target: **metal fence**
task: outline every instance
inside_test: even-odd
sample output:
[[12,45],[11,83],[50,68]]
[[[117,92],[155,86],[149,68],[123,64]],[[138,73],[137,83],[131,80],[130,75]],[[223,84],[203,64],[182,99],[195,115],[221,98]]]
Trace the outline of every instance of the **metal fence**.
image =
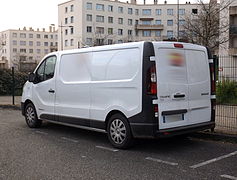
[[216,117],[216,126],[215,131],[216,131],[233,134],[237,134],[237,56],[233,56],[229,55],[231,56],[219,56],[216,64],[217,74],[217,96]]

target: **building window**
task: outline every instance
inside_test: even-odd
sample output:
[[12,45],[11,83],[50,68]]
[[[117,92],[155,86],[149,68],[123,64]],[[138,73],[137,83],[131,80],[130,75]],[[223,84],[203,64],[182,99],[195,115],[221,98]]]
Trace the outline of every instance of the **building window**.
[[124,43],[123,42],[123,40],[118,40],[118,44]]
[[167,20],[167,26],[173,26],[173,20]]
[[22,46],[26,46],[26,41],[20,41],[20,45]]
[[29,49],[29,53],[33,53],[33,49]]
[[143,9],[142,12],[143,15],[151,15],[151,9]]
[[185,9],[179,9],[179,15],[184,15],[185,13]]
[[65,18],[65,24],[68,24],[68,18]]
[[26,49],[20,49],[20,53],[26,53]]
[[128,19],[128,25],[132,25],[133,23],[132,19]]
[[40,54],[41,53],[41,49],[37,49],[37,54]]
[[109,45],[113,44],[113,40],[112,39],[108,39],[108,45]]
[[123,13],[123,7],[118,7],[118,13]]
[[87,14],[87,21],[92,21],[92,15],[91,14]]
[[68,11],[68,7],[65,7],[65,13],[69,12]]
[[167,9],[167,15],[173,15],[173,9]]
[[137,36],[139,36],[139,31],[137,29],[135,32],[136,37]]
[[104,16],[97,15],[96,18],[96,22],[104,22]]
[[13,52],[16,53],[17,53],[17,48],[13,48]]
[[32,61],[33,59],[32,55],[31,57],[30,55],[29,60]]
[[198,14],[198,9],[192,9],[192,13],[194,14]]
[[123,18],[118,18],[118,24],[123,24]]
[[137,26],[139,21],[137,19],[136,21],[135,19],[135,23]]
[[33,41],[29,41],[29,46],[33,46]]
[[155,31],[155,35],[156,37],[160,37],[161,36],[161,32],[162,31],[159,30]]
[[132,30],[128,30],[128,35],[131,36],[132,36]]
[[185,35],[185,31],[179,31],[179,35],[180,37],[184,37]]
[[13,37],[17,38],[15,37],[17,37],[17,33],[13,33],[12,36]]
[[135,15],[139,15],[139,9],[135,9]]
[[70,46],[74,46],[74,39],[71,39],[70,42]]
[[92,38],[86,38],[86,44],[88,45],[92,45]]
[[179,25],[182,25],[180,26],[185,25],[185,20],[181,19],[183,20],[179,20]]
[[29,34],[29,38],[33,38],[33,34]]
[[48,54],[49,52],[49,50],[48,49],[44,49],[44,54]]
[[142,25],[151,25],[151,21],[149,20],[144,20],[143,22],[142,20]]
[[73,34],[74,32],[74,28],[72,26],[70,29],[70,33]]
[[87,26],[87,32],[90,33],[92,32],[92,27],[91,26]]
[[123,35],[123,29],[118,29],[118,35]]
[[160,9],[156,9],[156,15],[161,15],[162,14],[162,10]]
[[65,29],[65,35],[68,35],[68,29]]
[[109,12],[113,12],[113,6],[112,5],[108,5],[108,10]]
[[17,45],[17,41],[15,40],[13,40],[13,45]]
[[143,32],[143,36],[146,37],[150,37],[151,35],[151,31],[149,30],[144,30]]
[[39,34],[37,34],[37,38],[41,38],[41,35]]
[[132,8],[128,8],[128,14],[133,14],[133,9]]
[[100,11],[104,11],[104,5],[102,4],[96,4],[96,10]]
[[104,39],[96,39],[96,45],[104,45]]
[[87,10],[92,10],[92,3],[87,2],[86,6]]
[[44,42],[44,46],[48,46],[48,42]]
[[53,35],[50,35],[50,38],[53,39]]
[[104,34],[104,27],[96,27],[96,33],[100,34]]
[[70,7],[70,11],[73,12],[74,10],[74,5],[71,5]]
[[173,36],[173,31],[167,31],[167,36],[168,38],[172,38]]
[[41,46],[41,42],[37,41],[36,44],[37,46]]
[[71,18],[71,23],[74,23],[74,16],[71,16],[70,20]]
[[108,17],[108,23],[113,23],[113,17]]
[[44,35],[44,39],[48,39],[48,35]]
[[161,25],[162,20],[161,22],[161,20],[156,20],[155,23],[157,25]]
[[69,46],[68,45],[68,40],[65,40],[65,47]]
[[20,33],[20,38],[26,38],[26,34],[24,33]]
[[108,34],[111,35],[113,34],[113,28],[108,28]]

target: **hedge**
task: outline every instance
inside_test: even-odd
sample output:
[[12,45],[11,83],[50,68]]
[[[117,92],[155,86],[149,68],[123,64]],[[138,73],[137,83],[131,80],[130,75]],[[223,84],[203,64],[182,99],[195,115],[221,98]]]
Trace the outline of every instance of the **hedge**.
[[[11,95],[12,93],[12,71],[9,69],[0,69],[0,95]],[[15,71],[15,95],[21,95],[22,93],[22,89],[24,84],[27,80],[28,78],[28,74],[26,73]]]

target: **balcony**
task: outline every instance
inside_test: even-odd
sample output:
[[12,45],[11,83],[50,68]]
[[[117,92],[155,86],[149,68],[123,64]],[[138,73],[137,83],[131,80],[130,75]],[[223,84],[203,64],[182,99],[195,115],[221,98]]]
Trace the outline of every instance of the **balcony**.
[[236,16],[237,14],[237,6],[231,6],[229,10],[229,15],[232,16]]
[[229,31],[230,35],[235,35],[236,37],[237,33],[237,25],[231,25]]
[[164,29],[164,25],[149,25],[137,24],[135,27],[135,29],[140,30],[163,30]]

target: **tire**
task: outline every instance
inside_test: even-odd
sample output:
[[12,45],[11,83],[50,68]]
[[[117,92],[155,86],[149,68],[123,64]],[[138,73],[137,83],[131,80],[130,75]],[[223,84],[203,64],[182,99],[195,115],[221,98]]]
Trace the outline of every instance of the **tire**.
[[42,121],[38,119],[36,111],[34,105],[31,103],[30,103],[26,105],[25,110],[25,118],[27,125],[31,128],[37,128],[41,127],[42,123]]
[[111,116],[108,122],[107,129],[108,138],[111,144],[116,148],[122,149],[126,149],[132,146],[133,144],[133,138],[130,127],[127,120],[123,115],[119,114],[115,114]]

